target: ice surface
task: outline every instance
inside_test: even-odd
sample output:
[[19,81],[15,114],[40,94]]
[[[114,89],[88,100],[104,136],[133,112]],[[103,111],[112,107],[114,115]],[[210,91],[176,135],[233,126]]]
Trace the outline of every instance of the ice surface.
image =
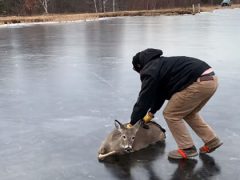
[[[239,9],[223,10],[192,16],[126,17],[99,21],[59,24],[49,24],[0,28],[0,174],[1,180],[45,180],[114,179],[211,179],[239,179],[240,165],[240,156],[239,152],[240,140],[239,106],[240,98],[239,92],[240,86],[240,55],[239,51],[240,33],[239,21],[240,17]],[[156,146],[126,157],[113,164],[102,164],[97,161],[97,150],[105,136],[113,127],[113,120],[117,119],[123,122],[128,122],[132,107],[136,100],[140,86],[139,76],[132,70],[131,59],[135,53],[148,47],[161,48],[166,56],[183,55],[197,57],[206,61],[212,66],[219,78],[219,88],[215,95],[201,113],[215,130],[223,141],[224,145],[210,156],[197,157],[196,160],[176,163],[168,161],[167,152],[174,149],[176,145],[162,117],[161,112],[157,113],[157,121],[167,129],[167,137],[165,146]],[[199,148],[202,144],[201,140],[193,134],[193,138]]]

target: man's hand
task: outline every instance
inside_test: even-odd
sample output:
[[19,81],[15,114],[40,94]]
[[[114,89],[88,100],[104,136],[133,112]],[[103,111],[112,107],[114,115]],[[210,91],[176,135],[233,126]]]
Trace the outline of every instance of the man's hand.
[[[146,124],[145,123],[143,119],[139,120],[140,122],[140,126],[145,129],[149,129],[149,126]],[[126,125],[127,130],[128,129],[129,129],[133,127],[133,125],[129,123]]]
[[143,119],[145,123],[147,123],[151,121],[154,117],[154,115],[150,112],[148,112],[144,117]]
[[133,127],[129,122],[126,127],[128,128],[128,129]]

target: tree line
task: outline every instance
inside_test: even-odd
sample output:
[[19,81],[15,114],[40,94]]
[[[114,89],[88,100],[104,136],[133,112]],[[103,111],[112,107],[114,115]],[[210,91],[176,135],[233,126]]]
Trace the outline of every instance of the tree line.
[[[48,13],[90,13],[122,11],[143,10],[148,10],[164,8],[183,7],[189,7],[193,4],[201,3],[202,4],[211,5],[220,4],[222,0],[0,0],[0,15],[4,16],[5,15],[28,15]],[[240,0],[236,0],[232,3],[240,3]]]

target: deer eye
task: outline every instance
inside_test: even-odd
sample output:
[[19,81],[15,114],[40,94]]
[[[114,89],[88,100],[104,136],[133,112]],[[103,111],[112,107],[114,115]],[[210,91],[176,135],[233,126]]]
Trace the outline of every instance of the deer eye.
[[121,136],[124,138],[122,139],[126,139],[126,136],[125,135]]
[[136,137],[132,137],[132,140],[136,139],[134,138]]

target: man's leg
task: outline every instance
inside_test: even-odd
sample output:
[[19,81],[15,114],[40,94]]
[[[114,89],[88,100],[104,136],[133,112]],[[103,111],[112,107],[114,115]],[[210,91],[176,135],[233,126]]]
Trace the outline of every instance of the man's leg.
[[[206,98],[193,112],[185,117],[184,118],[185,120],[189,125],[195,132],[203,141],[205,144],[204,146],[200,148],[200,152],[203,153],[209,153],[213,151],[223,144],[219,138],[217,136],[214,131],[204,120],[198,113],[201,109],[208,101],[214,93],[215,91],[217,87],[217,79],[215,76],[214,80],[215,81],[211,83],[214,91],[212,93],[208,91],[208,89],[207,88],[206,92],[209,92],[209,97]],[[204,82],[201,84],[205,84],[205,87],[208,88],[211,86],[208,82]],[[214,82],[215,84],[215,90],[214,89]]]
[[192,113],[192,114],[187,116],[184,118],[185,120],[198,136],[202,139],[204,143],[206,143],[217,137],[217,136],[214,131],[204,120],[198,113]]
[[202,140],[203,140],[204,144],[205,145],[200,148],[200,153],[209,153],[213,151],[219,147],[223,144],[219,138],[217,136],[214,131],[204,120],[198,113],[193,113],[184,118],[189,125]]
[[[214,131],[204,120],[199,114],[198,112],[200,111],[212,96],[215,92],[217,88],[218,82],[217,84],[217,79],[218,78],[214,77],[214,80],[209,82],[210,81],[201,82],[201,91],[206,94],[207,94],[206,98],[197,106],[193,112],[188,115],[184,117],[184,119],[194,131],[203,141],[205,143],[206,143],[217,137],[217,136]],[[209,90],[210,87],[213,90]]]
[[177,144],[179,149],[184,149],[192,147],[194,144],[192,139],[185,124],[183,120],[183,118],[194,110],[196,106],[201,102],[199,101],[193,101],[197,104],[194,106],[190,100],[192,98],[185,98],[185,94],[186,95],[190,96],[186,90],[177,93],[173,95],[171,99],[168,102],[163,112],[164,117],[173,136]]
[[190,104],[191,100],[190,102],[191,97],[194,97],[194,92],[190,93],[187,89],[184,90],[173,95],[171,99],[169,100],[167,105],[163,112],[163,114],[165,118],[169,128],[177,144],[179,149],[178,150],[170,151],[168,155],[169,158],[178,159],[193,157],[197,155],[198,154],[191,137],[183,120],[183,117],[192,112],[194,109],[200,102],[197,98],[195,101],[195,105]]
[[[196,109],[200,107],[205,100],[210,98],[214,93],[216,91],[217,85],[217,80],[215,77],[213,81],[196,82],[191,85],[185,89],[173,95],[171,99],[169,101],[163,113],[167,123],[177,143],[179,148],[181,149],[185,149],[190,147],[194,144],[186,127],[182,119],[193,113]],[[198,125],[194,125],[192,126],[196,126]]]

